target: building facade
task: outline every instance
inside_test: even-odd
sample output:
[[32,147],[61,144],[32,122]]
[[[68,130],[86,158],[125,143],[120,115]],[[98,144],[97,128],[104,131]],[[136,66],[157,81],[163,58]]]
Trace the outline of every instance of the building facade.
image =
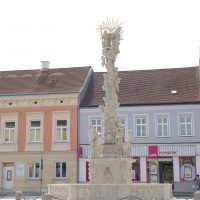
[[[200,127],[199,123],[200,119],[199,72],[199,67],[193,67],[189,68],[135,71],[118,72],[121,79],[118,97],[121,106],[118,111],[118,115],[121,119],[123,129],[125,136],[130,130],[132,134],[132,151],[131,156],[137,161],[133,163],[132,170],[132,178],[133,182],[156,183],[173,183],[174,187],[176,191],[191,191],[195,180],[196,174],[200,174]],[[88,181],[88,167],[87,158],[90,154],[90,149],[88,145],[88,140],[89,126],[94,126],[99,134],[103,134],[103,128],[101,124],[101,115],[98,109],[98,105],[103,104],[102,99],[104,95],[101,87],[103,80],[103,73],[94,73],[88,90],[81,104],[80,110],[79,137],[79,182],[84,182]]]
[[26,70],[20,71],[0,72],[0,155],[0,186],[1,190],[7,190],[38,191],[46,187],[48,183],[77,183],[77,151],[78,129],[78,112],[79,102],[82,97],[83,88],[86,83],[87,78],[91,72],[91,67],[73,68],[68,68],[48,69],[48,62],[44,62],[41,70]]

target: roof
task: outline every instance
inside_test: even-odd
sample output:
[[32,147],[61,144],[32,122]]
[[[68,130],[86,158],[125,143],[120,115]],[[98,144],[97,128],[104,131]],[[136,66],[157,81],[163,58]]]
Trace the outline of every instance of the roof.
[[6,71],[0,71],[0,96],[5,95],[21,95],[42,94],[46,94],[67,93],[78,92],[82,87],[91,68],[92,67],[75,67],[73,68],[59,68],[49,69],[45,71],[41,71],[40,69],[36,70],[28,70]]
[[[186,68],[174,68],[164,69],[148,70],[126,71],[119,71],[120,84],[119,85],[118,100],[121,105],[141,105],[164,104],[191,103],[200,102],[200,80],[199,67],[190,67]],[[102,90],[103,78],[103,72],[94,72],[91,81],[84,99],[81,103],[81,107],[90,106],[97,106],[101,104],[104,104],[103,99],[106,93]],[[172,94],[171,90],[174,90],[174,94]]]

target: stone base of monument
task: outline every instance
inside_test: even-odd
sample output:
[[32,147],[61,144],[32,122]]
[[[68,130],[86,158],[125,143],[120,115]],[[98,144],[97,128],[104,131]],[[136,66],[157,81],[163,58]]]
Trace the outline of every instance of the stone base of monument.
[[103,184],[101,183],[110,184],[128,184],[132,183],[131,176],[132,178],[132,164],[135,160],[131,158],[121,158],[117,157],[119,158],[94,158],[88,159],[89,163],[89,179],[91,180],[90,183],[93,184]]
[[89,173],[90,183],[86,184],[52,184],[48,185],[48,193],[54,197],[59,199],[74,200],[123,200],[127,199],[132,200],[168,200],[172,199],[172,184],[133,184],[131,178],[132,164],[135,160],[131,158],[119,158],[121,157],[113,158],[109,158],[103,157],[101,158],[92,158],[88,159],[89,163]]
[[195,200],[199,200],[200,198],[200,191],[196,191],[194,194],[194,198],[193,199]]
[[54,198],[66,200],[121,200],[130,199],[134,197],[133,199],[148,200],[169,200],[173,199],[172,192],[172,185],[170,184],[135,184],[131,183],[133,184],[52,184],[48,185],[48,193],[52,195]]

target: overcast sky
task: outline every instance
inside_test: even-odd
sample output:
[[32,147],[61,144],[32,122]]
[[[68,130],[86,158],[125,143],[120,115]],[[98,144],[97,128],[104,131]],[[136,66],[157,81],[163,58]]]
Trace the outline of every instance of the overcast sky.
[[118,56],[116,64],[120,70],[130,70],[197,66],[199,63],[200,31],[200,0],[0,0],[0,71],[7,70],[36,69],[40,68],[40,60],[47,60],[51,62],[51,68],[64,67],[93,66],[95,71],[102,71],[100,58],[101,56],[101,41],[96,29],[101,23],[107,19],[118,19],[122,23],[124,40],[121,41],[120,48],[121,53]]

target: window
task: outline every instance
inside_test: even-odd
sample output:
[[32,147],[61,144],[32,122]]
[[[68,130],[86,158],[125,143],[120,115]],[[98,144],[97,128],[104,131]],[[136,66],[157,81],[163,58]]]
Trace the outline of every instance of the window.
[[169,135],[169,126],[168,128],[169,124],[169,116],[167,115],[157,115],[157,136],[160,137],[168,137]]
[[29,178],[30,178],[34,179],[35,177],[35,179],[40,177],[40,162],[36,162],[32,163],[29,167],[29,173],[28,171]]
[[1,118],[0,122],[1,130],[2,139],[1,137],[2,143],[7,144],[14,145],[14,143],[16,143],[18,135],[18,113],[1,113]]
[[195,157],[179,157],[180,169],[180,178],[182,182],[187,181],[194,181],[195,179],[196,170],[195,163]]
[[68,141],[68,133],[67,120],[56,120],[56,141]]
[[15,122],[13,121],[6,121],[4,125],[4,142],[7,143],[14,143],[15,139]]
[[41,128],[41,121],[37,120],[33,120],[31,121],[30,122],[29,138],[29,141],[32,142],[40,142]]
[[146,137],[147,135],[147,117],[145,116],[136,116],[136,136],[139,137]]
[[[53,127],[52,125],[53,132],[52,137],[53,135],[53,144],[55,143],[55,146],[53,145],[53,149],[58,147],[60,145],[57,143],[64,143],[62,144],[66,147],[64,148],[69,148],[70,146],[70,111],[53,111],[52,114],[53,114],[52,121]],[[61,145],[60,148],[62,148]]]
[[91,124],[95,129],[98,134],[101,134],[102,132],[102,130],[101,119],[91,119]]
[[56,164],[55,168],[56,167],[55,171],[56,169],[56,178],[66,178],[66,174],[67,170],[66,162],[56,162],[55,166]]
[[191,114],[187,114],[185,115],[181,114],[179,117],[179,135],[182,136],[192,136],[193,134],[192,135],[193,129],[192,131],[193,123],[193,118]]

